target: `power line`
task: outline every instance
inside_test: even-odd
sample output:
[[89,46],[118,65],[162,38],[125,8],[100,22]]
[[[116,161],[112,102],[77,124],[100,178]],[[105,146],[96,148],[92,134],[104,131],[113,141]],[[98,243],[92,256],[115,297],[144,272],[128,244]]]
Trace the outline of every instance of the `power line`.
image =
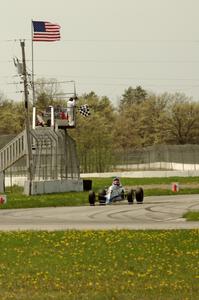
[[[124,60],[116,59],[112,60],[114,59],[36,59],[35,62],[47,63],[51,62],[56,63],[61,63],[65,62],[74,63],[74,62],[81,63],[123,63],[181,63],[199,63],[199,60],[150,60],[128,59]],[[0,63],[11,63],[14,61],[10,60],[0,60]],[[27,62],[31,62],[32,61],[27,59]]]
[[102,76],[80,76],[76,75],[74,76],[60,76],[63,77],[67,77],[81,78],[85,79],[84,78],[90,79],[88,78],[100,79],[104,79],[119,80],[123,79],[130,80],[135,80],[152,81],[185,81],[199,81],[199,78],[158,78],[160,77],[153,78],[155,77],[150,78],[146,78],[130,77],[120,77]]
[[[174,85],[166,84],[151,84],[147,83],[149,84],[144,84],[144,86],[157,87],[165,87],[174,88],[178,87],[191,88],[199,88],[199,84],[183,85],[178,84]],[[129,83],[114,83],[92,82],[87,83],[85,82],[78,82],[78,85],[88,85],[93,86],[91,85],[100,86],[129,86]],[[63,81],[57,81],[53,82],[53,81],[48,83],[47,82],[44,84],[51,84],[56,83],[58,84],[63,83],[67,83]],[[10,82],[9,85],[18,85],[21,83],[17,82]],[[38,83],[38,85],[42,84],[44,83]]]
[[175,63],[179,64],[186,63],[186,64],[199,63],[199,60],[129,60],[122,60],[114,59],[116,60],[108,59],[45,59],[39,60],[40,59],[34,61],[43,63],[47,62],[47,63],[51,62],[58,63],[60,62],[61,63],[65,62],[70,63],[164,63],[162,64],[167,63],[165,64],[171,63]]
[[146,43],[144,42],[151,43],[160,43],[158,42],[165,43],[199,43],[199,41],[198,39],[194,40],[190,40],[186,39],[182,40],[170,39],[163,40],[165,39],[63,39],[62,42],[94,42],[101,43],[99,42],[114,43],[118,43],[116,42],[122,43],[122,42],[126,43],[130,42],[131,43]]
[[[50,77],[46,77],[46,75],[37,75],[37,78],[40,79],[40,77],[44,77],[49,80],[50,80],[50,82],[34,83],[37,84],[41,84],[46,83],[44,84],[61,83],[67,83],[74,82],[74,80],[62,81],[53,81],[50,79],[54,79],[57,77],[62,77],[69,78],[74,77],[72,78],[89,79],[100,79],[105,80],[103,79],[116,80],[130,80],[149,81],[195,81],[199,82],[199,78],[158,78],[160,77],[154,78],[147,78],[129,77],[118,77],[100,76],[81,76],[75,75],[71,76],[55,75],[50,75]],[[5,78],[10,78],[10,76],[6,76],[7,77]],[[5,77],[5,76],[0,76],[1,77]],[[7,83],[10,84],[12,83]]]
[[[146,81],[170,81],[174,82],[177,81],[184,82],[188,82],[186,81],[192,82],[194,81],[199,82],[199,78],[148,78],[128,77],[119,77],[99,76],[62,76],[60,77],[71,78],[89,79],[112,80],[130,80],[143,82]],[[50,80],[49,82],[35,83],[36,84],[52,84],[54,83],[59,84],[74,83],[74,80],[69,80],[65,81],[61,80],[54,80],[53,82],[53,79],[61,76],[55,75],[50,75],[52,76],[47,78],[45,75],[36,75],[39,80],[39,76],[44,77],[48,80]],[[104,83],[110,85],[126,85],[130,83],[119,83],[113,82],[115,83]],[[15,85],[20,84],[20,82],[7,82],[8,85]],[[198,87],[198,85],[197,85],[191,84],[193,85],[189,85],[189,87]],[[101,85],[105,85],[101,82],[97,82],[96,84]],[[165,86],[161,84],[154,86]],[[90,80],[89,84],[93,84],[92,80],[91,82]],[[182,86],[179,84],[177,84],[177,86]],[[150,84],[152,86],[153,84],[154,83]],[[148,85],[146,84],[144,83],[144,85]],[[185,84],[181,85],[184,86],[184,85]]]
[[[141,63],[158,63],[163,64],[174,63],[181,64],[183,63],[188,64],[199,63],[199,60],[135,60],[137,59],[133,60],[129,59],[130,60],[124,60],[114,59],[116,60],[108,59],[36,59],[35,62],[46,63],[52,62],[53,63],[61,63],[65,62],[70,63],[117,63]],[[0,63],[12,63],[12,60],[0,60]],[[32,61],[27,59],[27,62],[31,62]]]
[[[95,82],[89,83],[87,83],[83,82],[85,83],[78,82],[78,85],[91,85],[89,86],[93,85],[106,86],[126,86],[130,84],[128,83],[98,83],[100,82],[94,83]],[[183,85],[185,84],[181,85],[164,85],[150,84],[146,84],[143,86],[159,87],[180,87],[191,88],[189,87],[194,88],[199,88],[199,84],[197,85]]]
[[[158,42],[165,43],[199,43],[199,39],[113,39],[109,38],[111,39],[62,39],[61,42],[79,42],[86,43],[84,42],[95,43],[99,43],[103,42],[108,43],[118,43],[116,42],[122,43],[120,42],[129,43],[127,42],[134,43],[146,43],[144,42],[151,43],[160,43]],[[11,39],[4,39],[0,40],[0,42],[19,42],[22,38],[15,38]],[[23,40],[27,41],[31,41],[31,39],[29,38],[24,39],[24,37]]]

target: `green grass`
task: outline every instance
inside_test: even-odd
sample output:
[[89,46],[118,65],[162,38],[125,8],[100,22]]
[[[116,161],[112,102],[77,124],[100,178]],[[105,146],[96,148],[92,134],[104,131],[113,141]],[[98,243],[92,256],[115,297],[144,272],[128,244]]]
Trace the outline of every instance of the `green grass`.
[[190,211],[186,213],[182,216],[188,220],[186,221],[199,221],[199,211]]
[[[124,186],[128,186],[147,185],[158,184],[163,185],[167,184],[171,186],[172,182],[177,182],[180,184],[178,185],[185,184],[198,184],[199,182],[199,177],[167,177],[165,178],[121,178],[121,181]],[[108,186],[112,182],[112,178],[89,178],[87,179],[91,179],[93,183],[94,189],[98,190],[104,186]]]
[[[0,206],[0,209],[19,208],[47,207],[66,206],[88,205],[88,192],[71,192],[55,194],[49,194],[30,196],[23,195],[23,189],[19,187],[15,186],[14,187],[6,189],[7,200],[7,204]],[[145,185],[151,185],[156,184],[159,188],[151,186],[150,188],[144,189],[145,196],[171,195],[184,194],[199,194],[199,187],[195,188],[191,187],[181,188],[181,185],[186,184],[198,184],[199,180],[199,177],[174,177],[170,178],[122,178],[122,182],[123,186],[135,187]],[[112,178],[90,178],[92,181],[92,187],[94,191],[98,191],[106,186],[110,185],[112,181]],[[179,182],[180,187],[180,191],[178,193],[172,192],[171,187],[171,182]],[[169,188],[165,188],[165,184],[169,186]]]
[[132,231],[123,230],[119,231],[101,231],[29,232],[0,232],[0,300],[45,300],[50,299],[63,300],[99,300],[103,299],[142,300],[197,300],[199,293],[199,230],[151,231]]
[[0,206],[0,209],[19,208],[24,208],[45,207],[70,206],[72,206],[83,205],[88,204],[88,193],[86,192],[72,192],[53,194],[36,195],[32,196],[28,196],[23,194],[23,189],[19,187],[15,186],[11,190],[7,189],[6,193],[7,197],[7,203],[3,205]]

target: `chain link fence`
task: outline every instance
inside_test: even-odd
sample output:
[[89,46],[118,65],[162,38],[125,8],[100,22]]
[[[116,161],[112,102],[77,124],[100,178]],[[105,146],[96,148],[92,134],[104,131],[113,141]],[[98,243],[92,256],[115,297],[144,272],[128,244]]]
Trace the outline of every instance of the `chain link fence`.
[[156,145],[144,148],[134,150],[130,149],[122,151],[115,151],[115,165],[113,166],[115,170],[199,170],[199,145],[187,144],[185,145]]
[[[77,158],[76,143],[68,134],[66,137],[62,131],[57,135],[57,140],[49,137],[42,137],[39,141],[38,137],[35,145],[33,141],[33,148],[34,170],[34,179],[41,180],[52,178],[59,179],[74,178],[78,178],[80,174],[78,173],[85,173],[92,170],[92,172],[126,171],[149,170],[167,170],[194,171],[199,170],[199,145],[195,144],[177,145],[156,145],[144,148],[136,149],[116,149],[113,153],[106,149],[100,154],[98,152],[96,158],[93,152],[92,155],[88,155],[88,159],[85,163],[83,158],[80,153]],[[13,176],[22,177],[27,176],[26,161],[26,157],[23,157],[12,166],[6,170],[6,174],[10,179],[12,181]],[[1,136],[0,140],[1,140],[0,146],[1,148],[13,138],[11,134],[10,136]],[[96,168],[96,159],[100,160],[100,170]],[[86,163],[87,168],[83,167]]]

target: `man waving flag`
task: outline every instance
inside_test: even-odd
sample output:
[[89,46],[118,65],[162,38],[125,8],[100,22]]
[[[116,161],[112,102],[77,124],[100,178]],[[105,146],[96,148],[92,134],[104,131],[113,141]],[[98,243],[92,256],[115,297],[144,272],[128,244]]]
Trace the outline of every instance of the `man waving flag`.
[[32,21],[33,29],[32,41],[39,41],[48,42],[59,41],[60,39],[60,25],[44,21]]

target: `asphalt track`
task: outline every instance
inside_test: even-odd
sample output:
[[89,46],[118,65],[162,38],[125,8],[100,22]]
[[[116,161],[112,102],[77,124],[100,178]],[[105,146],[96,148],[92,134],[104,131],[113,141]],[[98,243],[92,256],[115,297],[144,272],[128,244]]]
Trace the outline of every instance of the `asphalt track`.
[[146,229],[199,229],[199,222],[189,222],[182,218],[183,213],[192,210],[199,210],[199,195],[177,195],[173,196],[166,196],[146,197],[143,204],[139,204],[135,203],[130,205],[124,202],[106,206],[89,206],[46,208],[16,209],[0,209],[0,231],[15,230],[46,230],[50,231],[55,230],[66,230],[73,229],[77,230],[118,229],[145,230]]

